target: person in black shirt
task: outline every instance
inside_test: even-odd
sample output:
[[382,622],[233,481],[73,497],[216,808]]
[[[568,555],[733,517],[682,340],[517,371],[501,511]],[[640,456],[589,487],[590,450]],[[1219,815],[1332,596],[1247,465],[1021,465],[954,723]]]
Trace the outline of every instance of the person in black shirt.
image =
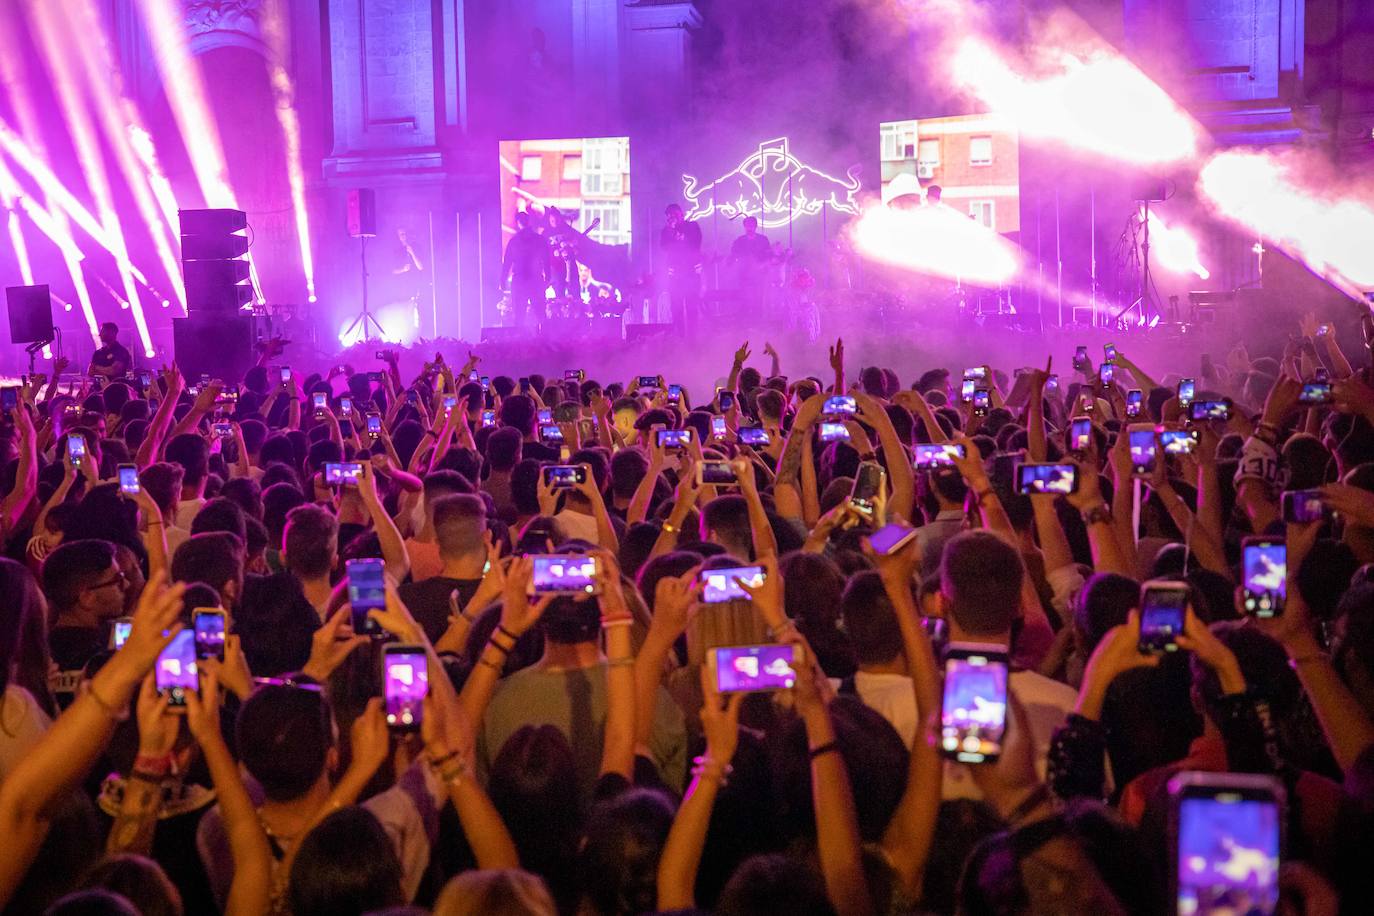
[[100,325],[99,334],[103,346],[95,351],[92,357],[88,374],[105,382],[118,378],[123,378],[133,365],[131,353],[117,341],[119,327],[111,321]]
[[[442,566],[438,575],[420,581],[402,584],[398,589],[399,596],[431,641],[437,641],[447,628],[451,613],[462,612],[482,584],[485,566],[489,560],[485,503],[481,497],[473,494],[455,494],[440,498],[432,505],[433,524]],[[475,615],[479,607],[470,612]]]
[[667,225],[660,232],[660,244],[668,269],[668,288],[675,325],[680,329],[690,331],[695,324],[700,301],[702,232],[697,223],[686,220],[681,207],[674,203],[666,208]]
[[529,212],[521,211],[514,216],[517,231],[508,244],[502,266],[501,283],[510,285],[510,303],[513,316],[523,325],[536,327],[546,316],[546,291],[549,285],[552,266],[549,240],[530,227]]
[[756,292],[765,286],[767,278],[766,267],[772,256],[771,245],[767,237],[758,231],[758,218],[748,215],[743,222],[744,233],[732,243],[730,254],[731,262],[736,272],[739,289],[750,292]]
[[108,648],[110,622],[124,613],[128,581],[118,566],[114,544],[104,540],[85,539],[68,542],[59,546],[46,558],[42,572],[43,589],[49,600],[51,616],[55,623],[48,636],[52,658],[58,672],[53,681],[53,691],[63,708],[72,702],[84,668],[91,659]]

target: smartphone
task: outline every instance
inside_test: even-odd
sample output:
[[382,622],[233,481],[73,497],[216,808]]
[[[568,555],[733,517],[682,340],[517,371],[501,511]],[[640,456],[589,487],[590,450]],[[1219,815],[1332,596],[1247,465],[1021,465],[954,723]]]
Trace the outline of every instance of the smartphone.
[[7,386],[0,389],[0,408],[7,412],[15,409],[18,404],[18,400],[19,388],[12,386]]
[[196,690],[199,686],[195,636],[193,629],[184,629],[176,634],[158,657],[155,669],[155,686],[159,694],[167,697],[170,707],[185,707],[187,692]]
[[346,561],[346,574],[351,612],[351,624],[355,635],[366,635],[374,638],[384,636],[385,632],[381,625],[368,615],[368,611],[384,609],[386,604],[384,569],[384,561],[376,558],[362,558]]
[[1311,406],[1329,405],[1333,402],[1332,385],[1328,382],[1313,382],[1304,383],[1299,395],[1299,403]]
[[214,423],[212,429],[216,437],[222,439],[228,439],[233,437],[233,428],[231,424],[226,422]]
[[1200,440],[1200,436],[1197,430],[1164,429],[1159,431],[1159,438],[1160,444],[1165,454],[1171,455],[1190,454],[1194,452]]
[[1072,363],[1075,370],[1082,371],[1086,369],[1089,364],[1088,349],[1086,345],[1080,345],[1076,348]]
[[353,402],[351,397],[340,397],[340,408],[342,413],[347,414],[351,414],[353,409]]
[[714,415],[711,420],[711,433],[713,438],[719,439],[723,438],[727,435],[728,430],[725,418],[719,415]]
[[963,377],[967,379],[983,380],[987,377],[985,367],[979,366],[965,369]]
[[418,394],[414,389],[406,390],[405,399],[408,404],[417,404],[419,399]]
[[1158,654],[1177,651],[1178,647],[1176,640],[1178,635],[1183,632],[1189,596],[1189,586],[1187,582],[1164,580],[1149,580],[1141,588],[1138,649],[1143,654]]
[[741,444],[757,447],[768,447],[771,443],[771,438],[766,429],[759,427],[745,427],[738,430],[738,437]]
[[152,384],[152,372],[145,370],[143,370],[138,373],[138,377],[141,387],[146,388]]
[[585,484],[587,479],[587,472],[585,467],[581,465],[549,465],[542,468],[544,482],[552,489],[572,489],[579,485]]
[[656,443],[659,448],[668,449],[683,449],[692,442],[692,431],[689,427],[683,429],[659,429],[656,433]]
[[1045,390],[1048,391],[1057,391],[1059,386],[1059,378],[1057,374],[1050,374],[1047,379]]
[[967,402],[971,400],[977,387],[977,379],[969,378],[963,378],[961,385],[960,397],[963,402]]
[[1189,405],[1189,417],[1193,422],[1204,421],[1226,421],[1230,419],[1232,403],[1227,399],[1194,401]]
[[480,417],[480,421],[481,427],[494,427],[496,424],[496,414],[494,409],[482,409]]
[[1017,479],[1018,491],[1021,495],[1044,494],[1057,494],[1064,495],[1075,493],[1078,488],[1077,468],[1074,464],[1038,463],[1026,463],[1019,466],[1017,470]]
[[133,621],[131,617],[120,617],[115,620],[112,627],[110,641],[110,650],[117,650],[121,648],[127,640],[131,632]]
[[527,377],[519,377],[518,382],[518,392],[523,393],[528,392],[530,387],[529,378]]
[[83,436],[73,434],[67,436],[66,444],[68,460],[74,467],[79,467],[82,461],[86,456],[86,444]]
[[869,542],[874,552],[880,555],[886,555],[896,552],[908,544],[916,537],[917,529],[898,523],[891,523],[876,531],[869,536]]
[[712,648],[708,655],[708,665],[719,693],[753,693],[790,689],[796,681],[795,667],[799,661],[794,654],[794,644],[761,645]]
[[1154,426],[1150,424],[1134,424],[1127,428],[1128,441],[1133,477],[1148,477],[1154,474],[1157,461],[1157,444]]
[[428,692],[427,655],[423,647],[415,645],[392,645],[384,646],[383,653],[384,708],[387,725],[393,730],[410,732],[420,729],[422,717],[423,701]]
[[552,410],[548,408],[539,408],[537,411],[537,423],[541,424],[548,424],[553,422]]
[[1130,389],[1126,395],[1126,418],[1133,419],[1139,417],[1143,407],[1143,391],[1140,389]]
[[931,643],[933,651],[937,659],[943,657],[949,642],[948,625],[944,618],[928,616],[921,618],[922,627]]
[[1000,754],[1006,727],[1010,660],[1001,646],[953,643],[945,652],[943,693],[941,715],[941,750],[946,756],[963,763],[993,762]]
[[1114,363],[1117,359],[1117,349],[1113,343],[1106,343],[1104,346],[1104,354],[1105,360]]
[[658,389],[658,376],[654,375],[639,375],[637,382],[637,388],[642,389]]
[[697,483],[704,485],[732,486],[738,483],[737,477],[729,461],[723,460],[705,460],[696,464]]
[[556,424],[543,424],[539,426],[539,435],[541,442],[548,444],[561,443],[565,441],[561,428]]
[[368,383],[382,384],[384,383],[385,375],[383,372],[377,371],[369,371],[367,374]]
[[927,470],[939,467],[953,467],[956,458],[962,459],[967,455],[964,445],[944,443],[945,444],[916,444],[913,449],[913,468],[920,470]]
[[974,391],[972,399],[973,409],[973,415],[981,417],[987,415],[990,404],[990,390],[986,388],[979,388]]
[[1262,537],[1251,537],[1244,540],[1242,555],[1242,605],[1246,614],[1261,618],[1273,617],[1282,613],[1286,599],[1287,570],[1285,541]]
[[1195,380],[1191,378],[1185,378],[1180,380],[1177,387],[1177,399],[1182,407],[1187,408],[1189,404],[1193,401],[1195,394]]
[[1109,362],[1104,362],[1099,367],[1099,384],[1104,387],[1111,385],[1114,379],[1114,364]]
[[358,462],[326,462],[325,467],[325,484],[335,486],[357,486],[362,476],[362,464]]
[[192,615],[196,655],[196,659],[211,659],[224,660],[226,628],[226,615],[220,608],[195,608]]
[[1330,383],[1330,375],[1328,370],[1324,367],[1319,367],[1314,370],[1313,377],[1313,382],[1324,383]]
[[446,414],[451,412],[457,405],[458,399],[456,395],[445,395],[442,400],[442,406]]
[[667,401],[672,404],[679,404],[682,398],[682,386],[679,384],[669,384],[667,390]]
[[1092,419],[1087,417],[1076,417],[1071,421],[1068,440],[1069,451],[1076,456],[1086,455],[1090,451],[1092,444]]
[[375,439],[380,437],[382,427],[380,414],[369,414],[366,419],[366,430],[369,437]]
[[600,593],[600,584],[598,580],[598,559],[594,556],[553,554],[553,555],[533,555],[533,572],[528,592],[532,595],[594,595]]
[[138,467],[134,464],[119,464],[118,469],[119,492],[126,495],[138,495],[141,489],[140,484]]
[[564,372],[564,380],[569,381],[567,380],[582,382],[585,378],[585,371],[581,369],[571,369]]
[[281,383],[286,384],[291,382],[292,378],[292,370],[288,367],[281,367],[279,371],[279,376]]
[[703,586],[701,601],[705,604],[721,603],[733,600],[751,600],[751,595],[738,584],[742,582],[755,589],[761,587],[766,579],[766,572],[762,566],[744,566],[707,569],[700,570],[698,577]]
[[486,392],[490,390],[490,377],[485,375],[479,377],[479,383],[483,391]]
[[848,432],[843,423],[839,422],[821,422],[819,437],[821,442],[845,441],[849,441],[850,437]]
[[877,462],[867,461],[861,463],[857,469],[848,503],[865,518],[871,521],[877,508],[877,500],[882,495],[885,482],[885,469]]
[[328,395],[324,392],[315,392],[312,396],[313,407],[316,414],[321,415],[327,410]]
[[1259,774],[1187,771],[1169,780],[1170,812],[1169,834],[1173,848],[1176,912],[1182,914],[1245,913],[1272,914],[1278,911],[1280,900],[1279,874],[1281,865],[1285,796],[1282,784],[1274,777]]
[[1282,510],[1285,523],[1294,524],[1304,524],[1323,521],[1331,516],[1321,497],[1320,490],[1310,489],[1297,491],[1287,491],[1282,494]]
[[852,416],[857,414],[857,402],[854,397],[846,395],[837,395],[827,398],[824,403],[822,413],[828,416]]

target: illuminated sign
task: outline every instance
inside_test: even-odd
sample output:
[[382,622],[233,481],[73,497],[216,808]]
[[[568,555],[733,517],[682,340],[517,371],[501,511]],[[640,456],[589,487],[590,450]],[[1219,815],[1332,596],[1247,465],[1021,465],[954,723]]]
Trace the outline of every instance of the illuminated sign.
[[847,171],[847,180],[840,179],[804,164],[791,155],[786,137],[762,142],[756,151],[731,170],[713,181],[703,184],[694,176],[683,174],[684,196],[692,207],[685,218],[696,221],[718,213],[732,220],[750,216],[757,217],[763,229],[783,226],[796,217],[818,215],[827,207],[837,212],[856,215],[860,212],[855,197],[861,186],[854,167]]

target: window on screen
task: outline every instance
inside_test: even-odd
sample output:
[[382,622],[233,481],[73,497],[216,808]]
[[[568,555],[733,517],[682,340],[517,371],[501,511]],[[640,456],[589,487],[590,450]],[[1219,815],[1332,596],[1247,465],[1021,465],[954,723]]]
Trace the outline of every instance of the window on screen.
[[527,156],[522,158],[521,163],[521,181],[539,181],[542,176],[542,157],[538,156]]
[[992,138],[988,136],[970,138],[970,166],[987,166],[992,164],[993,155],[992,148]]

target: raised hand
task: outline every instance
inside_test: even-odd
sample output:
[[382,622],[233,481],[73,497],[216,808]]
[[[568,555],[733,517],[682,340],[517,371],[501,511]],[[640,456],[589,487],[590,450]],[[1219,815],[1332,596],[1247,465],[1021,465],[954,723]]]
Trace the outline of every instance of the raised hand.
[[186,718],[189,729],[198,742],[204,744],[206,740],[220,737],[220,694],[218,676],[213,672],[202,672],[197,690],[186,691]]
[[181,582],[168,586],[166,574],[159,570],[150,577],[140,597],[134,612],[130,634],[124,645],[116,654],[116,658],[125,659],[141,672],[149,671],[156,662],[158,656],[184,626],[180,619],[186,585]]
[[749,342],[745,340],[734,353],[734,364],[738,366],[742,366],[751,354],[749,347]]
[[390,737],[382,707],[382,697],[373,697],[368,701],[363,713],[354,720],[350,733],[353,766],[365,772],[375,772],[385,761],[390,752]]
[[551,595],[538,596],[532,603],[529,591],[533,575],[533,559],[529,556],[521,556],[514,559],[507,574],[500,619],[500,626],[518,638],[536,624],[553,600]]
[[730,763],[737,748],[739,731],[739,713],[744,693],[735,693],[727,698],[723,707],[715,682],[707,665],[700,665],[702,692],[704,700],[700,715],[706,746],[706,758],[712,764],[726,765]]
[[141,682],[136,702],[137,724],[139,738],[138,751],[139,756],[162,757],[171,753],[179,733],[180,717],[169,715],[169,697],[159,694],[155,685],[155,676],[150,672]]
[[829,365],[837,373],[843,371],[844,361],[844,348],[842,338],[837,338],[836,343],[828,348]]
[[310,656],[302,672],[319,683],[325,682],[330,676],[356,648],[369,642],[369,637],[354,635],[351,626],[351,608],[347,604],[336,611],[312,635]]
[[666,576],[658,580],[655,587],[651,628],[671,633],[673,639],[685,631],[692,614],[697,607],[702,586],[698,578],[699,567],[695,567],[680,576]]

